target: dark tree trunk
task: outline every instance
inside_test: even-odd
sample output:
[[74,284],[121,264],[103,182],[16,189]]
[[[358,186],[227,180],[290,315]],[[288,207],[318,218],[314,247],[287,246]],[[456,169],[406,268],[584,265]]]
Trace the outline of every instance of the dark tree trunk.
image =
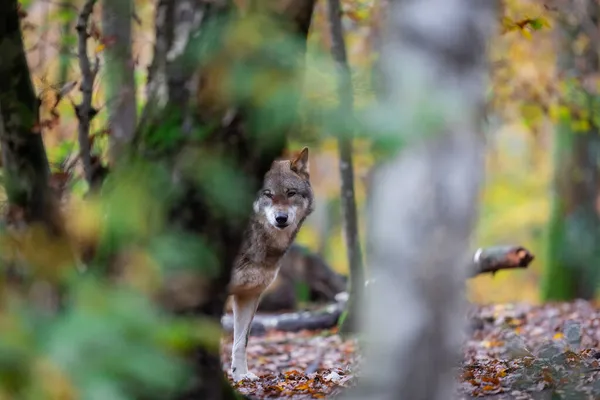
[[0,0],[0,44],[3,48],[0,60],[0,137],[2,152],[2,162],[4,169],[5,186],[9,202],[9,216],[26,223],[41,223],[53,233],[59,228],[52,195],[48,184],[49,174],[49,167],[39,124],[39,101],[34,92],[30,76],[21,33],[17,0]]
[[[245,55],[228,45],[223,38],[236,21],[236,14],[230,2],[174,1],[159,1],[157,6],[155,55],[149,71],[148,100],[136,139],[136,150],[145,156],[168,165],[179,196],[172,205],[169,220],[172,227],[205,240],[214,255],[218,269],[213,275],[201,277],[205,283],[202,294],[194,303],[170,304],[175,312],[206,317],[218,324],[224,309],[231,268],[238,251],[256,192],[273,160],[282,153],[288,131],[294,126],[300,86],[299,72],[302,68],[307,36],[314,4],[313,0],[290,2],[283,15],[276,15],[283,30],[295,36],[297,47],[287,46],[284,59],[269,53],[274,40],[282,40],[281,34],[264,37],[265,42],[252,47],[245,46]],[[271,72],[282,78],[286,94],[284,107],[274,98],[258,104],[247,97],[219,96],[227,72],[231,73],[242,66],[252,73]],[[196,380],[179,398],[192,399],[214,399],[233,398],[234,392],[224,378],[218,352],[196,347],[193,356]],[[198,183],[198,173],[202,178],[209,177],[220,162],[227,162],[226,167],[247,181],[245,195],[234,204],[216,204],[207,187]],[[177,141],[166,146],[156,144],[165,128],[176,129],[178,133]],[[226,188],[233,183],[212,181],[211,188],[220,185]],[[203,129],[204,134],[198,139],[198,129]],[[255,78],[250,74],[245,81]]]
[[361,298],[365,280],[359,236],[357,210],[355,198],[353,158],[352,153],[354,117],[353,92],[351,73],[348,63],[342,23],[342,12],[339,0],[328,0],[328,8],[332,47],[331,51],[338,68],[338,90],[339,112],[337,117],[342,128],[338,135],[338,143],[340,163],[341,191],[341,201],[346,245],[350,276],[349,300],[346,313],[341,326],[341,332],[346,333],[354,332],[357,327],[358,307]]
[[[559,71],[566,77],[568,88],[561,100],[570,110],[570,115],[563,115],[555,129],[553,204],[549,225],[547,263],[542,297],[549,300],[570,300],[576,298],[591,299],[595,297],[599,274],[600,258],[600,218],[598,210],[598,200],[600,196],[600,128],[597,112],[598,96],[583,84],[587,76],[595,76],[599,71],[598,49],[590,43],[597,41],[599,7],[595,1],[587,0],[561,10],[560,35]],[[576,52],[574,41],[581,35],[587,35],[591,40],[582,53]],[[573,131],[573,123],[582,121],[588,125],[584,132]]]

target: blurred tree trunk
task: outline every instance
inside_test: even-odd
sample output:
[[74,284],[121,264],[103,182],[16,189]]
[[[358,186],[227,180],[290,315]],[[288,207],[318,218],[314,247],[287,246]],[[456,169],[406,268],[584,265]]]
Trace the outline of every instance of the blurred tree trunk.
[[443,400],[453,398],[452,367],[457,364],[463,331],[462,295],[470,257],[468,253],[470,236],[477,216],[479,188],[483,177],[485,144],[480,124],[486,77],[486,45],[496,21],[495,3],[466,0],[396,0],[390,2],[381,56],[381,64],[386,90],[377,120],[380,128],[379,135],[395,135],[386,138],[389,144],[402,133],[408,146],[393,153],[393,157],[375,168],[369,187],[368,265],[378,283],[378,290],[367,290],[362,315],[365,338],[363,377],[356,390],[348,394],[348,398],[393,399],[397,398]]
[[[147,88],[148,102],[142,114],[134,151],[168,164],[179,195],[172,205],[169,218],[171,226],[205,241],[215,257],[218,268],[214,274],[202,277],[205,284],[197,289],[203,294],[195,302],[174,306],[175,312],[205,317],[218,324],[224,309],[231,268],[240,246],[255,194],[260,187],[264,175],[274,159],[282,154],[287,134],[296,121],[296,107],[300,93],[300,78],[314,0],[297,0],[287,3],[284,15],[276,15],[281,28],[296,38],[294,44],[279,48],[278,58],[271,53],[275,39],[284,45],[284,36],[277,34],[262,37],[265,43],[244,42],[243,53],[233,41],[246,39],[249,35],[226,35],[236,29],[236,15],[232,2],[200,2],[191,0],[161,1],[157,4],[155,49]],[[218,351],[195,347],[193,354],[196,381],[178,398],[193,399],[233,399],[234,391],[225,380]],[[270,80],[272,93],[285,93],[285,98],[262,97],[258,104],[247,97],[238,98],[229,92],[223,97],[222,90],[233,90],[226,87],[228,73],[236,73],[241,68],[248,72],[239,83],[248,82],[261,77],[252,75],[268,73],[280,78],[277,82]],[[211,189],[233,190],[234,182],[210,180],[208,188],[199,181],[198,174],[212,179],[220,166],[245,180],[243,197],[236,200],[234,205],[211,202]],[[158,145],[165,132],[177,132],[177,141]],[[276,3],[262,1],[263,12],[272,16],[272,8]],[[283,89],[278,83],[287,85]]]
[[338,92],[339,110],[338,117],[340,125],[338,136],[338,144],[340,163],[341,193],[341,201],[346,245],[350,276],[349,299],[348,305],[340,327],[340,332],[349,333],[357,329],[358,307],[364,286],[365,278],[358,228],[358,222],[354,183],[353,144],[353,130],[355,125],[353,91],[351,73],[348,63],[342,23],[342,12],[339,0],[328,0],[328,11],[332,45],[331,52],[338,69]]
[[132,23],[134,8],[134,0],[105,0],[102,4],[102,32],[106,45],[104,52],[105,83],[107,95],[107,106],[110,132],[109,139],[109,157],[111,166],[119,159],[123,152],[124,147],[133,140],[137,122],[136,87],[134,73],[134,62],[132,54]]
[[[553,202],[549,225],[547,261],[543,298],[550,300],[570,300],[576,298],[592,299],[595,295],[598,282],[600,258],[600,120],[597,115],[599,97],[595,86],[586,85],[585,81],[600,73],[598,49],[594,44],[598,39],[598,22],[600,10],[596,1],[586,0],[582,2],[569,2],[570,6],[561,9],[558,69],[565,78],[568,88],[560,100],[571,112],[562,115],[555,129],[554,158]],[[587,36],[590,40],[582,52],[575,48],[576,41],[581,36]]]
[[30,76],[21,33],[17,0],[0,0],[0,46],[2,55],[0,59],[0,135],[5,186],[9,202],[9,217],[27,223],[41,223],[52,232],[56,232],[59,226],[56,217],[53,198],[48,184],[50,171],[39,125],[39,101],[35,95]]

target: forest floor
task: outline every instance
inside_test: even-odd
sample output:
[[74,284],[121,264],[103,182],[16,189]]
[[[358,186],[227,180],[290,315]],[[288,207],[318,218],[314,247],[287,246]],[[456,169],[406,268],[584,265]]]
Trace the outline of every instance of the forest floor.
[[[549,399],[600,399],[600,309],[588,301],[532,306],[519,304],[473,307],[470,311],[470,335],[463,348],[464,360],[457,373],[459,380],[457,399],[485,398],[497,400],[508,399]],[[360,363],[356,342],[352,339],[343,340],[333,331],[291,333],[272,331],[264,335],[251,337],[248,346],[249,369],[262,378],[255,382],[245,382],[235,385],[239,392],[256,399],[283,398],[299,399],[330,398],[356,383],[354,377]],[[230,364],[231,338],[224,338],[222,349],[223,368],[228,370]]]

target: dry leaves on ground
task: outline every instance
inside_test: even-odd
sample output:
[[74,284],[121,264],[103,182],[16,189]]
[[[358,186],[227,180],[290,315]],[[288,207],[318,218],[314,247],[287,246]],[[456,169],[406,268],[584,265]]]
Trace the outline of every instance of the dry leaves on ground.
[[[462,399],[485,398],[497,400],[516,399],[600,399],[600,310],[589,302],[578,301],[571,303],[563,303],[532,306],[519,304],[473,307],[471,311],[471,336],[464,345],[464,360],[457,373],[459,380],[457,397]],[[242,382],[234,385],[238,391],[250,397],[264,399],[280,398],[303,399],[333,397],[355,382],[354,377],[359,361],[356,340],[343,340],[332,331],[288,333],[272,331],[263,336],[250,338],[248,349],[249,368],[262,379],[255,382]],[[222,350],[223,368],[228,372],[230,365],[231,337],[223,340]]]
[[[304,331],[297,333],[272,331],[261,337],[251,337],[248,344],[248,368],[262,379],[252,382],[245,381],[234,385],[240,393],[259,399],[282,398],[301,399],[330,398],[349,385],[354,374],[352,366],[356,364],[356,343],[353,339],[344,341],[333,331],[314,332]],[[229,375],[230,364],[231,337],[224,339],[222,350],[223,367]]]

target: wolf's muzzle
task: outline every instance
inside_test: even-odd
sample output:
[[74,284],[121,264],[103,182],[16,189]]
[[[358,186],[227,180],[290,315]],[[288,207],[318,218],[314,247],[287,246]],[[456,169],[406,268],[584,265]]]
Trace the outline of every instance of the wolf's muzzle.
[[275,214],[276,227],[280,228],[284,228],[288,226],[288,217],[287,213],[281,212],[279,212]]

